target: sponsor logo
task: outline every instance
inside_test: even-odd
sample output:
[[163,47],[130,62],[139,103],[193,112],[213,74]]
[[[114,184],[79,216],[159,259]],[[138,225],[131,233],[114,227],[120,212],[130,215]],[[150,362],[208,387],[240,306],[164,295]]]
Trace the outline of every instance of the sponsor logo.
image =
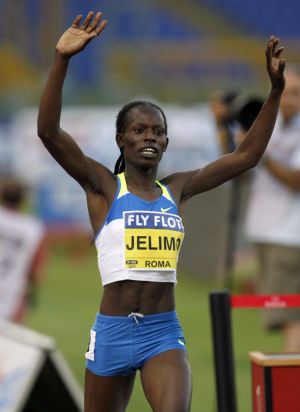
[[185,346],[185,343],[180,339],[178,339],[178,343],[184,346]]
[[[173,230],[181,232],[184,232],[184,230],[181,217],[176,215],[168,214],[163,214],[160,212],[124,212],[125,229],[152,229]],[[167,208],[165,211],[169,209]]]
[[171,207],[165,208],[161,207],[161,212],[164,213],[168,212],[169,210],[173,208],[172,205]]

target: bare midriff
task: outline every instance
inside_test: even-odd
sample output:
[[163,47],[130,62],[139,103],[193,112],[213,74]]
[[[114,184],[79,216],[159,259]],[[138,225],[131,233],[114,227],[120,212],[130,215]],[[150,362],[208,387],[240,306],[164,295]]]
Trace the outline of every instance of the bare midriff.
[[134,311],[145,315],[171,311],[175,309],[174,292],[174,283],[149,282],[127,280],[105,285],[99,312],[106,315],[119,316],[127,316]]

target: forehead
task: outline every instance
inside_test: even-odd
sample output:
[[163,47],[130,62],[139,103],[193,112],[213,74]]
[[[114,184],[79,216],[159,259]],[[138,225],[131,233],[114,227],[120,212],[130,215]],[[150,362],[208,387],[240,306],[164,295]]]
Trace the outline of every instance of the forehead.
[[161,113],[157,108],[149,106],[137,106],[132,109],[128,112],[127,119],[127,126],[134,123],[148,124],[160,126],[165,126],[165,122],[163,117]]

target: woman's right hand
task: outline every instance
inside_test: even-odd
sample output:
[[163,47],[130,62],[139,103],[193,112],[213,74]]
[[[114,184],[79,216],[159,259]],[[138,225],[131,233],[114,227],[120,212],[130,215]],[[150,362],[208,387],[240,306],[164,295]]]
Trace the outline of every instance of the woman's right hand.
[[107,20],[101,20],[102,16],[102,12],[97,12],[94,17],[94,12],[90,11],[87,15],[85,19],[81,25],[82,15],[78,15],[74,20],[71,27],[66,30],[60,38],[56,46],[56,50],[62,55],[66,57],[70,57],[78,53],[85,48],[85,47],[91,40],[99,35],[103,31],[107,24]]

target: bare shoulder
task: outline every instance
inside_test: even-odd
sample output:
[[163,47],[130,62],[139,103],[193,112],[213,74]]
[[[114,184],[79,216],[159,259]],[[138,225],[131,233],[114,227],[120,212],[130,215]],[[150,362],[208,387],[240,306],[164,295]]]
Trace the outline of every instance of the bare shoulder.
[[184,200],[183,197],[185,188],[188,181],[192,178],[195,173],[195,171],[185,171],[183,172],[177,172],[169,175],[162,179],[161,178],[161,183],[168,186],[172,193],[174,197],[177,204],[180,205],[180,203]]
[[178,205],[184,204],[187,201],[194,196],[212,189],[222,184],[232,178],[240,174],[248,169],[248,164],[244,159],[244,154],[238,154],[235,150],[235,152],[225,155],[206,165],[201,168],[195,170],[173,174],[165,178],[162,182],[169,185],[171,190],[174,191],[174,196],[176,199]]

